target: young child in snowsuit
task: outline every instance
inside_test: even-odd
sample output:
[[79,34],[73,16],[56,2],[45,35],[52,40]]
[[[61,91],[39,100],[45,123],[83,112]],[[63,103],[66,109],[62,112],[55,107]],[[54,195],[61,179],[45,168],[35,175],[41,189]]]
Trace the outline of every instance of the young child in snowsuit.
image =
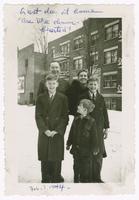
[[95,106],[94,105],[90,100],[86,99],[82,99],[79,104],[77,111],[79,114],[74,120],[70,131],[67,143],[67,150],[69,150],[71,145],[72,146],[70,152],[73,156],[74,160],[74,167],[73,165],[74,173],[74,181],[75,183],[84,182],[91,182],[92,178],[92,172],[90,164],[91,163],[91,159],[93,155],[97,155],[99,151],[98,144],[97,134],[96,123],[94,119],[88,113],[92,112]]

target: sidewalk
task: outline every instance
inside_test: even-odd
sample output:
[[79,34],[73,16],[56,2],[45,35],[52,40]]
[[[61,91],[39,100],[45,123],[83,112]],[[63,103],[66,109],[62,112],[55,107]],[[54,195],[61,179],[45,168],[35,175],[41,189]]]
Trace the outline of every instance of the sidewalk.
[[[37,146],[38,132],[35,121],[35,106],[24,106],[18,105],[18,112],[19,116],[17,120],[17,124],[18,124],[17,128],[18,140],[19,140],[18,145],[19,153],[18,164],[19,162],[18,169],[18,175],[19,182],[25,183],[29,182],[34,183],[38,183],[41,181],[40,164],[37,157]],[[108,138],[105,142],[107,151],[108,157],[104,159],[102,174],[102,179],[106,182],[119,182],[121,178],[121,152],[122,148],[121,135],[121,129],[120,125],[122,125],[121,118],[122,120],[122,113],[117,111],[109,111],[110,125],[111,126]],[[65,150],[65,159],[62,165],[62,174],[65,178],[65,182],[73,182],[73,162],[72,157],[69,152]],[[72,122],[73,118],[74,117],[70,116],[70,121],[65,134],[65,141],[67,140],[68,134],[69,129]],[[21,115],[24,120],[23,122],[21,119]]]

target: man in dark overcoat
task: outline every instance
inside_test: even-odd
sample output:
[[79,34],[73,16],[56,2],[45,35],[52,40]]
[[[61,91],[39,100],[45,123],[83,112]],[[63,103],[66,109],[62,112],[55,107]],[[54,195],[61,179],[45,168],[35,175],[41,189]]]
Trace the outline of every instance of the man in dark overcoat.
[[99,146],[99,154],[96,156],[92,158],[95,159],[95,162],[91,162],[93,163],[92,167],[93,173],[91,174],[95,174],[95,177],[93,177],[93,182],[103,182],[101,179],[101,174],[102,164],[103,158],[107,156],[105,148],[104,139],[106,139],[108,134],[109,122],[107,110],[103,96],[98,92],[98,79],[96,79],[90,78],[88,81],[88,86],[87,84],[88,90],[88,91],[83,94],[80,98],[81,99],[85,99],[83,98],[89,99],[94,103],[95,107],[91,115],[95,120],[96,121],[98,138]]
[[57,89],[58,83],[56,77],[53,75],[48,75],[46,78],[46,86],[48,90],[43,94],[41,94],[38,98],[36,102],[36,108],[35,117],[37,126],[39,131],[38,144],[38,158],[41,162],[42,181],[43,183],[50,182],[62,182],[61,177],[61,162],[64,158],[64,135],[68,121],[68,104],[66,96],[60,93],[56,92],[56,87]]

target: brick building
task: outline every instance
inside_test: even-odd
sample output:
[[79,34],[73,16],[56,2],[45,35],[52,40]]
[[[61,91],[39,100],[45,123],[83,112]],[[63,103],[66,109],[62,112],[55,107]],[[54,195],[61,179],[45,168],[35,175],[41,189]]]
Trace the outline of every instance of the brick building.
[[84,55],[85,55],[84,38],[83,28],[79,28],[81,29],[78,29],[53,41],[48,43],[48,60],[49,64],[48,65],[53,61],[57,61],[60,63],[61,67],[61,71],[62,71],[61,75],[65,76],[66,78],[71,77],[76,77],[76,75],[77,71],[83,68],[86,68],[86,63]]
[[96,19],[89,19],[84,22],[84,26],[86,30],[87,35],[86,38],[86,43],[88,47],[88,49],[86,47],[87,54],[89,55],[87,60],[87,64],[90,68],[91,71],[96,69],[96,67],[100,69],[101,70],[100,89],[101,92],[105,98],[106,103],[108,108],[114,110],[121,110],[122,108],[122,53],[122,41],[121,37],[122,29],[122,22],[120,18],[98,18]]
[[32,44],[22,49],[18,50],[17,54],[18,60],[18,103],[21,104],[34,104],[36,99],[38,87],[39,83],[42,78],[43,73],[47,72],[46,71],[47,61],[47,55],[42,53],[34,52],[34,45]]
[[105,98],[108,109],[117,110],[121,110],[122,104],[122,61],[122,41],[121,37],[122,29],[122,25],[121,18],[90,18],[85,20],[82,27],[79,29],[63,36],[55,40],[48,43],[48,65],[53,61],[57,61],[60,63],[62,71],[62,75],[68,78],[76,78],[76,74],[80,69],[84,68],[88,69],[90,75],[98,77],[100,81],[100,91]]

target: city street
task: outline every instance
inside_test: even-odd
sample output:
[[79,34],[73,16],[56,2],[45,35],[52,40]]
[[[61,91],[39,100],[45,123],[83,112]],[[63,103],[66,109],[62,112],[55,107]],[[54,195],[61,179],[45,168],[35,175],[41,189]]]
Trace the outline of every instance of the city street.
[[[35,121],[35,107],[33,106],[18,105],[17,131],[18,137],[18,150],[19,154],[18,163],[18,178],[19,182],[26,183],[37,183],[41,182],[40,163],[37,157],[37,142],[38,132]],[[105,141],[107,153],[107,158],[105,158],[103,162],[102,179],[106,182],[120,182],[121,178],[121,155],[122,149],[121,130],[122,122],[121,124],[122,117],[122,113],[118,111],[109,111],[110,124],[111,128],[110,128],[108,137]],[[65,158],[62,164],[62,174],[65,179],[65,182],[73,182],[73,161],[72,157],[69,152],[65,150]],[[67,139],[68,134],[73,118],[74,117],[70,116],[70,120],[65,136],[65,143]],[[22,120],[20,119],[22,115]]]

